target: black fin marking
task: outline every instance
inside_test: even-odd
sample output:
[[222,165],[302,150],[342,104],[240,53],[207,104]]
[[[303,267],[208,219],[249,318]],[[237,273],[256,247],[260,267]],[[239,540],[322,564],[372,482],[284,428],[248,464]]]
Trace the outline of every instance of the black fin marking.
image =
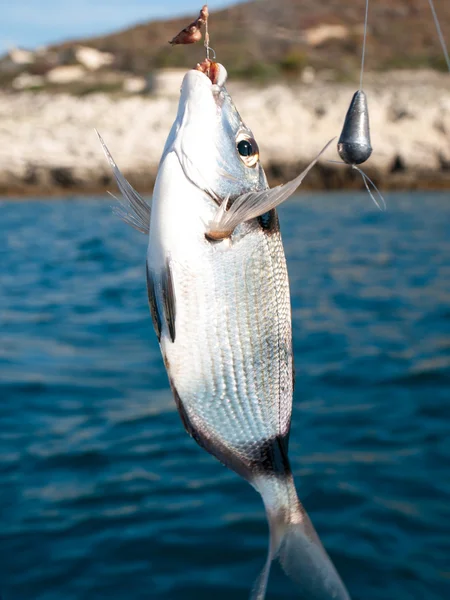
[[282,477],[291,474],[291,469],[287,453],[287,444],[288,440],[287,436],[276,436],[265,441],[258,449],[260,455],[258,459],[254,461],[254,470],[258,471],[262,474],[271,474]]
[[153,278],[147,263],[146,265],[146,269],[147,289],[149,306],[153,324],[158,340],[160,342],[161,334],[161,318],[158,309],[156,299],[155,290],[155,286]]
[[259,217],[258,216],[258,220],[259,224],[264,231],[269,234],[275,232],[279,230],[279,223],[277,213],[275,208]]
[[295,391],[296,379],[296,372],[294,359],[293,352],[292,353],[292,389],[293,393]]
[[174,342],[176,334],[175,324],[176,314],[176,305],[172,274],[169,261],[167,261],[165,270],[163,271],[161,279],[162,289],[162,294],[165,318],[168,328],[171,341]]

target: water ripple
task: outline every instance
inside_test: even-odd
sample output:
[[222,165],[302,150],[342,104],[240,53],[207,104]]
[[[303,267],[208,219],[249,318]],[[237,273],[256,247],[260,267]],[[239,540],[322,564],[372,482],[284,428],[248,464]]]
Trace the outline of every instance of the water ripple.
[[[261,499],[250,487],[197,447],[184,431],[173,402],[148,313],[144,270],[146,239],[110,215],[109,201],[73,199],[55,202],[1,202],[3,243],[0,247],[0,420],[0,503],[1,593],[6,600],[77,600],[84,598],[183,600],[245,599],[266,554],[267,531]],[[449,407],[450,389],[450,207],[447,194],[391,194],[388,213],[375,212],[362,194],[305,195],[282,208],[280,217],[290,273],[297,377],[290,454],[300,496],[355,600],[410,599],[445,600],[450,597],[450,478]],[[298,597],[279,568],[274,569],[268,600]]]

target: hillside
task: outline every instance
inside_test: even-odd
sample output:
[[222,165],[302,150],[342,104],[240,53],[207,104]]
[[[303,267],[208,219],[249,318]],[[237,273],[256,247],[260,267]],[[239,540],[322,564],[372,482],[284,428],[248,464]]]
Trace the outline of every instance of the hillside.
[[[202,45],[171,47],[168,42],[194,15],[179,19],[147,23],[103,37],[71,41],[33,52],[19,48],[0,59],[0,164],[0,194],[30,195],[103,192],[114,187],[108,166],[100,150],[93,128],[100,129],[126,176],[141,191],[151,191],[164,142],[176,112],[183,72],[205,57]],[[230,73],[229,88],[245,121],[254,131],[271,185],[288,180],[306,166],[324,143],[339,132],[359,74],[365,0],[258,0],[213,13],[210,20],[211,45]],[[365,84],[370,101],[373,153],[366,170],[379,186],[385,189],[450,188],[450,93],[449,78],[427,0],[375,0],[371,2]],[[324,158],[309,176],[305,187],[326,188],[363,187],[361,177],[355,172],[330,163]],[[450,1],[435,0],[444,35],[450,37]],[[159,68],[179,65],[183,70]]]
[[[210,21],[211,42],[220,61],[224,63],[232,74],[244,76],[274,76],[278,73],[298,72],[307,64],[318,70],[333,69],[339,78],[353,79],[359,67],[365,0],[253,0],[212,14]],[[445,64],[427,0],[378,0],[370,5],[367,62],[367,70],[389,70],[395,68],[410,68],[429,67],[445,70]],[[83,40],[82,44],[115,54],[115,68],[144,75],[155,67],[170,66],[190,66],[204,55],[201,44],[189,47],[172,47],[166,42],[186,25],[191,15],[187,17],[146,23],[110,35]],[[435,0],[445,38],[450,39],[450,3],[446,0]],[[54,49],[70,49],[76,42],[68,42]]]
[[[124,174],[140,192],[151,192],[164,144],[177,110],[178,95],[165,96],[149,94],[112,97],[104,93],[80,97],[62,94],[20,92],[14,95],[0,92],[0,194],[35,195],[89,194],[116,190],[109,166],[101,150],[94,128],[100,131]],[[450,189],[450,146],[448,142],[450,127],[450,93],[447,74],[425,71],[397,73],[367,75],[366,84],[371,113],[373,155],[363,168],[381,189]],[[321,82],[319,78],[310,84],[274,82],[264,86],[230,81],[229,89],[244,120],[252,129],[259,145],[262,162],[271,185],[285,182],[301,172],[330,138],[339,134],[343,119],[354,90],[354,83]],[[352,169],[329,163],[328,159],[338,159],[335,143],[308,176],[302,188],[338,189],[348,187],[363,189],[361,176]]]

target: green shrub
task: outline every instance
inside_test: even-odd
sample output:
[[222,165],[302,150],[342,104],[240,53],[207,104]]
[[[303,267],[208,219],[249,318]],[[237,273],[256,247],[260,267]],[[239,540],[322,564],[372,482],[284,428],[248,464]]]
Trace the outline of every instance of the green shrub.
[[279,67],[283,74],[290,75],[299,75],[304,69],[308,64],[308,57],[306,53],[298,50],[291,50],[281,59],[279,63]]

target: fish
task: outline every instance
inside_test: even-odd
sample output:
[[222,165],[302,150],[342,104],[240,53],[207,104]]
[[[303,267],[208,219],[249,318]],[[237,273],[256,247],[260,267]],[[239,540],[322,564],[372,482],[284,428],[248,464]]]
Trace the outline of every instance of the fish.
[[227,71],[220,63],[206,61],[185,74],[181,88],[178,112],[162,153],[150,207],[123,177],[105,143],[100,139],[123,198],[118,214],[130,225],[148,234],[146,273],[149,307],[174,399],[184,428],[201,447],[251,484],[262,496],[269,527],[269,544],[267,558],[250,594],[251,600],[265,600],[271,562],[278,557],[284,570],[298,585],[302,598],[322,600],[349,600],[348,592],[323,546],[297,494],[288,455],[294,380],[290,294],[287,268],[276,207],[292,195],[320,155],[297,177],[284,185],[269,188],[253,133],[242,120],[226,87]]

